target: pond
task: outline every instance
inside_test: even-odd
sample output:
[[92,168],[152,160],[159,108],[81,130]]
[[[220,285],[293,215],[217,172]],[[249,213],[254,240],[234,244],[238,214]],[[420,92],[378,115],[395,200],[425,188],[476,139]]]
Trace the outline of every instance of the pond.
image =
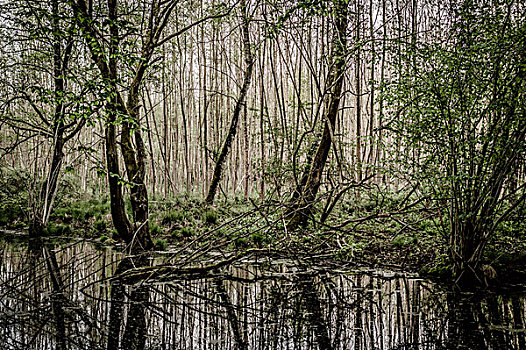
[[[216,264],[229,258],[221,255],[177,254],[125,258],[121,252],[81,240],[70,242],[37,242],[21,237],[4,234],[0,239],[0,349],[287,349],[525,349],[525,298],[520,295],[473,294],[461,295],[450,292],[444,287],[413,275],[377,270],[338,270],[334,265],[311,266],[300,261],[254,257]],[[155,272],[151,265],[164,265],[163,274]],[[123,274],[121,279],[114,278],[116,274]]]

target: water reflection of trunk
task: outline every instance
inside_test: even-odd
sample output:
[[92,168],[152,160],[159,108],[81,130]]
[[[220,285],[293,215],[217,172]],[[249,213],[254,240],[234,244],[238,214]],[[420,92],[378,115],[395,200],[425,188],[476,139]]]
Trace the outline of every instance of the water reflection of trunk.
[[[515,329],[524,330],[525,326],[524,319],[524,305],[519,297],[513,296],[511,299],[511,303],[513,319],[513,325]],[[517,332],[517,341],[518,349],[526,349],[525,335],[523,331]]]
[[[411,344],[420,344],[420,338],[421,334],[420,325],[420,307],[421,303],[420,296],[420,285],[419,281],[415,281],[412,292],[412,298],[408,300],[412,300],[411,305],[410,313],[411,327]],[[407,285],[405,290],[410,291],[409,286]]]
[[[128,305],[129,305],[126,321],[124,315],[126,300],[126,286],[118,278],[111,282],[111,297],[110,316],[109,320],[107,350],[114,350],[122,349],[131,350],[141,350],[145,348],[146,340],[146,316],[145,311],[149,297],[149,289],[148,285],[130,286],[131,290],[129,294]],[[115,272],[116,276],[130,269],[146,265],[146,259],[143,257],[134,258],[128,257],[120,261]],[[124,327],[124,333],[121,337],[121,332]],[[118,346],[121,342],[121,347]]]
[[56,332],[56,350],[67,350],[67,345],[66,340],[67,338],[64,305],[65,300],[63,292],[64,292],[64,285],[60,270],[57,261],[54,246],[48,247],[44,246],[42,251],[52,284],[52,289],[51,300]]
[[[357,350],[362,349],[362,332],[363,328],[362,323],[362,307],[359,303],[357,306],[358,306],[355,310],[355,314],[354,337],[354,344],[355,344],[354,348]],[[358,286],[359,290],[363,288],[361,278],[362,280],[362,276],[358,275],[356,278],[356,286]],[[361,299],[360,295],[359,297],[358,295],[357,299]]]
[[217,279],[215,283],[217,291],[221,300],[222,305],[225,309],[227,314],[227,320],[231,328],[236,346],[236,349],[241,350],[248,350],[248,345],[246,340],[243,336],[242,331],[238,317],[234,306],[230,300],[229,296],[224,286],[223,280]]
[[479,324],[476,319],[472,305],[477,304],[480,306],[480,301],[478,300],[455,294],[448,294],[447,299],[448,312],[447,316],[448,320],[448,338],[447,342],[449,347],[453,348],[476,349],[488,349],[484,340],[484,334],[479,328]]
[[[330,320],[330,315],[335,314],[335,318],[331,327],[332,331],[332,340],[333,348],[340,348],[342,339],[342,332],[346,326],[344,316],[345,318],[345,310],[343,306],[346,301],[346,297],[344,294],[343,288],[337,286],[334,280],[330,279],[325,282],[324,286],[328,292],[329,297],[328,299],[329,303],[329,307],[328,314]],[[344,283],[341,276],[339,276],[338,281],[340,286]]]
[[503,311],[496,297],[494,296],[489,296],[485,298],[486,313],[484,313],[481,303],[477,303],[473,304],[477,307],[476,311],[480,314],[479,321],[485,323],[485,328],[490,330],[485,338],[489,340],[488,343],[492,345],[492,348],[497,349],[507,349],[505,335],[500,328],[504,326],[503,317]]
[[[31,240],[29,246],[30,258],[34,267],[38,266],[37,260],[40,258],[44,259],[46,267],[51,283],[50,298],[54,323],[56,347],[57,350],[67,350],[67,327],[65,319],[64,302],[65,304],[64,289],[64,284],[60,269],[57,260],[54,245],[46,246],[39,240],[35,239],[36,240]],[[33,273],[33,279],[38,276],[36,269]],[[49,319],[43,320],[43,322],[47,323]]]
[[146,309],[149,297],[149,287],[145,285],[135,287],[134,286],[130,296],[130,303],[124,335],[122,343],[122,348],[128,350],[141,350],[145,348],[146,338],[146,318],[145,309]]
[[300,277],[299,284],[301,290],[305,308],[307,319],[311,326],[314,332],[314,335],[318,344],[318,348],[321,350],[332,350],[332,346],[328,332],[327,324],[324,317],[321,304],[318,293],[315,286],[314,276],[310,275],[305,275]]

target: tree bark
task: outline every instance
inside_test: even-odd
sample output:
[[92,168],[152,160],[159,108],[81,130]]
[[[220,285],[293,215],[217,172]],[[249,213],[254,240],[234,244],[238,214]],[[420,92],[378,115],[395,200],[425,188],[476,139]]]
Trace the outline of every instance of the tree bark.
[[331,51],[331,58],[332,64],[330,68],[328,80],[331,91],[329,95],[329,99],[323,120],[325,125],[321,139],[311,164],[307,179],[301,191],[301,195],[298,202],[293,204],[295,210],[289,220],[288,225],[288,229],[294,230],[299,226],[305,226],[312,209],[312,206],[316,198],[321,182],[322,173],[327,160],[330,149],[341,97],[346,63],[346,31],[348,23],[348,2],[345,0],[334,0],[334,34]]

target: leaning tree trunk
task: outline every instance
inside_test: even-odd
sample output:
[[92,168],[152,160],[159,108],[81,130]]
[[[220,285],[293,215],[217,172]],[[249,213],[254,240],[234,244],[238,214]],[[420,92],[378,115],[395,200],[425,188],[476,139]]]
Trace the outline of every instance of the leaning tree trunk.
[[129,243],[127,238],[130,234],[132,226],[127,216],[125,209],[125,205],[123,196],[120,176],[119,161],[117,147],[115,119],[115,114],[111,112],[107,112],[108,120],[106,124],[105,133],[106,162],[110,199],[110,207],[113,224],[120,238],[124,239],[128,243]]
[[293,211],[288,223],[288,228],[292,230],[305,225],[309,216],[319,188],[324,167],[326,163],[330,149],[341,97],[346,63],[346,31],[348,23],[348,4],[347,0],[334,0],[334,15],[335,29],[332,43],[331,56],[332,63],[328,79],[328,83],[331,89],[327,106],[324,117],[325,125],[323,133],[316,152],[312,160],[306,183],[302,188],[300,197],[295,203],[291,203]]
[[237,127],[240,115],[245,102],[246,95],[250,85],[253,68],[255,60],[250,47],[249,26],[249,21],[245,2],[243,1],[241,6],[243,13],[242,24],[243,48],[245,59],[246,69],[242,86],[234,110],[233,115],[228,133],[219,155],[216,161],[212,180],[205,201],[208,204],[213,204],[219,183],[221,179],[224,164],[231,147],[232,143],[237,131]]
[[47,226],[57,190],[57,186],[62,164],[64,142],[62,130],[57,129],[56,136],[54,140],[54,147],[50,169],[49,170],[46,179],[42,185],[36,205],[33,209],[34,211],[30,219],[29,228],[29,233],[31,236],[38,237],[42,235],[43,229]]

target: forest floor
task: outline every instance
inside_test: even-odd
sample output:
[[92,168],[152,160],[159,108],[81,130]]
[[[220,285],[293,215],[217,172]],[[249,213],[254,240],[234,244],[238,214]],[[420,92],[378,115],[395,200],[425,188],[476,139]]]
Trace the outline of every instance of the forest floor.
[[[201,247],[211,250],[241,251],[252,248],[264,249],[284,257],[288,256],[322,260],[359,267],[380,268],[419,273],[424,276],[439,278],[445,281],[450,280],[451,268],[448,262],[447,236],[441,231],[440,221],[432,211],[427,210],[401,211],[384,203],[381,211],[366,201],[351,205],[343,202],[326,222],[313,224],[294,232],[288,232],[283,214],[287,209],[277,203],[257,204],[251,201],[237,200],[223,201],[212,207],[203,205],[199,200],[183,198],[168,200],[152,200],[150,205],[151,211],[151,231],[157,251],[183,247],[194,249]],[[95,240],[104,245],[116,244],[109,211],[109,202],[105,199],[88,198],[81,200],[64,202],[57,206],[45,233],[50,236],[80,236]],[[487,245],[483,263],[496,272],[496,276],[490,274],[486,282],[491,285],[526,284],[526,244],[524,223],[519,222],[507,222]],[[25,225],[23,218],[5,210],[0,213],[0,226],[23,229]]]

